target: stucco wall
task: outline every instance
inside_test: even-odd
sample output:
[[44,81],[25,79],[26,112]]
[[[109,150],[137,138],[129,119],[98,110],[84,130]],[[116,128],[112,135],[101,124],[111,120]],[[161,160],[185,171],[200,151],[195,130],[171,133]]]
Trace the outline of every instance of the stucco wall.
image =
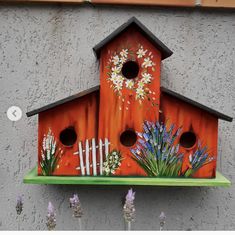
[[[0,118],[0,230],[24,229],[25,230],[46,229],[45,222],[47,204],[50,199],[55,206],[57,214],[57,230],[74,230],[78,228],[76,220],[72,218],[68,198],[76,191],[79,195],[84,209],[83,228],[91,230],[120,230],[124,228],[122,217],[122,198],[129,187],[106,187],[25,185],[21,182],[25,174],[36,165],[37,145],[37,116],[27,119],[25,112],[44,105],[99,84],[98,64],[92,51],[92,47],[128,19],[132,16],[136,16],[170,48],[174,51],[173,56],[163,62],[162,83],[163,85],[226,114],[235,116],[235,16],[234,11],[230,11],[139,7],[125,7],[58,5],[37,5],[4,5],[0,7]],[[166,228],[170,230],[208,230],[235,229],[235,186],[228,188],[203,188],[197,187],[189,188],[171,187],[132,187],[136,192],[136,221],[132,227],[137,230],[159,230],[158,216],[162,210],[167,214]],[[219,132],[219,160],[218,169],[234,183],[235,177],[235,135],[235,123],[220,121]],[[6,110],[13,105],[19,105],[24,113],[23,118],[14,124],[6,118]],[[24,199],[24,209],[22,214],[18,219],[15,210],[15,203],[17,194],[22,194]]]

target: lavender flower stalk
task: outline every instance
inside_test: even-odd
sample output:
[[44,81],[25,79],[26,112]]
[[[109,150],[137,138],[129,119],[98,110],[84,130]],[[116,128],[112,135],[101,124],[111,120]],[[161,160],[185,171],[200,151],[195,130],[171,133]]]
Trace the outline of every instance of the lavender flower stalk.
[[20,215],[22,213],[23,207],[23,201],[21,196],[18,196],[17,198],[16,209],[17,215]]
[[161,212],[160,216],[159,217],[160,227],[160,231],[162,231],[165,224],[166,217],[164,212]]
[[128,189],[128,192],[126,196],[126,200],[123,208],[123,212],[124,218],[127,224],[127,230],[131,230],[131,222],[133,222],[135,218],[135,209],[134,205],[135,193],[131,188],[129,191]]
[[56,216],[54,207],[51,202],[49,202],[48,207],[48,213],[46,219],[47,217],[47,221],[46,223],[47,227],[49,230],[53,230],[56,226]]
[[82,230],[82,227],[81,218],[83,214],[81,204],[77,194],[74,194],[72,198],[70,198],[70,207],[72,208],[73,212],[73,216],[76,218],[78,218],[79,226],[79,230]]

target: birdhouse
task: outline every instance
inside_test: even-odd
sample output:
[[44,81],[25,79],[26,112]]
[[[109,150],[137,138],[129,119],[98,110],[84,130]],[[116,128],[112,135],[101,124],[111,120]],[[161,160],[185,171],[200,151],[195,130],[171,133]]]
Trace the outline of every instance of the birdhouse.
[[232,121],[231,117],[227,116],[177,93],[161,86],[161,61],[170,56],[173,52],[168,48],[140,22],[134,17],[121,26],[93,48],[100,65],[100,85],[72,96],[27,113],[28,116],[39,114],[38,135],[38,174],[45,176],[87,176],[104,177],[133,176],[173,178],[215,178],[218,146],[218,119]]

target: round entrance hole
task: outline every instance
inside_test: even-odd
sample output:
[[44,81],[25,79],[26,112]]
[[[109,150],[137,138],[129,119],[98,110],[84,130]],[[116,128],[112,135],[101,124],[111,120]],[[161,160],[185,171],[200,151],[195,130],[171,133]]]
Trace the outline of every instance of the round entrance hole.
[[180,145],[185,148],[190,148],[194,146],[196,142],[196,138],[197,140],[195,133],[190,131],[189,132],[185,132],[181,135],[180,140]]
[[67,146],[71,146],[75,143],[77,139],[77,135],[73,127],[69,127],[65,129],[60,132],[60,140],[63,145]]
[[120,140],[121,144],[127,147],[131,147],[132,146],[136,143],[137,139],[137,136],[134,130],[125,130],[120,136]]
[[133,61],[128,61],[124,63],[122,69],[122,73],[124,77],[128,79],[132,79],[136,78],[139,72],[139,66],[137,62]]

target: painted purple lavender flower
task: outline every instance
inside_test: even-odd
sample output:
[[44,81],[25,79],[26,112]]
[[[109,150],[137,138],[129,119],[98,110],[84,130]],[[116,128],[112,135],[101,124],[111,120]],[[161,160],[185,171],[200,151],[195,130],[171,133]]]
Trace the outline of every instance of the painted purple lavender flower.
[[126,200],[123,208],[123,212],[124,218],[127,224],[127,230],[131,230],[131,222],[133,222],[135,218],[135,209],[134,205],[135,193],[131,188],[129,191],[128,189],[128,192],[126,196]]
[[20,215],[22,213],[23,207],[23,201],[21,196],[18,196],[17,198],[16,209],[17,215]]
[[160,231],[164,229],[163,228],[165,224],[166,217],[164,212],[161,212],[160,216],[159,217],[160,227]]
[[49,230],[53,230],[56,226],[56,216],[54,207],[51,202],[49,202],[48,207],[48,213],[46,219],[47,217],[47,221],[46,223],[47,227]]

